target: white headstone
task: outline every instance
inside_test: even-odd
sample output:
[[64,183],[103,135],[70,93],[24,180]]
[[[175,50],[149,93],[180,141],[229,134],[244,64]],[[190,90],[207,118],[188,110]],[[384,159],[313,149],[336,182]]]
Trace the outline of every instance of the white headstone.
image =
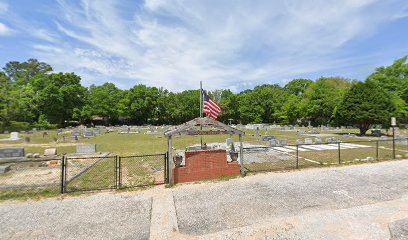
[[311,138],[305,138],[305,144],[312,144],[313,143]]
[[10,140],[19,140],[19,133],[17,132],[11,132],[10,135]]
[[49,149],[45,149],[44,152],[44,156],[53,156],[57,155],[57,149],[55,148],[47,148]]
[[82,145],[77,145],[76,148],[76,153],[85,154],[91,154],[96,152],[96,144],[80,144]]

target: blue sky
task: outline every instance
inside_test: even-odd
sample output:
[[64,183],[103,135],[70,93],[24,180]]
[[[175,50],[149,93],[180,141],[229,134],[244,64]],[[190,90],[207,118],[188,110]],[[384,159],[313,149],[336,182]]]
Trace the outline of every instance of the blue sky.
[[198,88],[201,79],[205,88],[210,90],[228,88],[236,92],[264,83],[277,83],[282,85],[294,78],[309,78],[314,80],[322,76],[341,76],[353,79],[363,80],[377,67],[391,64],[395,59],[408,55],[408,0],[402,0],[289,0],[283,1],[261,0],[138,0],[80,0],[0,0],[0,67],[13,60],[24,61],[30,58],[36,58],[52,65],[55,71],[75,72],[81,76],[84,85],[112,82],[121,88],[126,89],[140,83],[152,86],[163,87],[173,91]]

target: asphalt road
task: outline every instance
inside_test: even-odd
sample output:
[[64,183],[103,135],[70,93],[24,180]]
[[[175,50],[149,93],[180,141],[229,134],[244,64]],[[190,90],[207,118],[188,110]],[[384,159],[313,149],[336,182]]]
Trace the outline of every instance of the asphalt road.
[[[314,169],[283,173],[275,173],[262,174],[242,179],[236,179],[217,184],[196,184],[179,188],[175,188],[173,192],[177,215],[179,229],[181,233],[192,235],[199,235],[261,223],[269,219],[287,217],[327,210],[331,211],[378,203],[402,198],[408,194],[408,161],[400,161],[396,162],[390,162],[321,169]],[[337,222],[338,226],[348,222]]]
[[149,239],[150,218],[152,199],[143,197],[137,195],[119,194],[97,194],[90,196],[73,197],[61,200],[55,199],[50,199],[41,201],[23,202],[0,204],[0,239]]

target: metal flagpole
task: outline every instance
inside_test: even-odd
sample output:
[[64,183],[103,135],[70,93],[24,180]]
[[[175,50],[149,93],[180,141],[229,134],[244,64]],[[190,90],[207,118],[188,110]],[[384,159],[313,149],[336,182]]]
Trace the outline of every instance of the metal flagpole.
[[[204,117],[202,115],[203,111],[202,107],[203,109],[203,96],[202,91],[203,93],[202,86],[202,81],[200,81],[200,118]],[[203,146],[202,135],[200,135],[201,141],[201,150]],[[202,125],[200,125],[200,130],[202,130]]]

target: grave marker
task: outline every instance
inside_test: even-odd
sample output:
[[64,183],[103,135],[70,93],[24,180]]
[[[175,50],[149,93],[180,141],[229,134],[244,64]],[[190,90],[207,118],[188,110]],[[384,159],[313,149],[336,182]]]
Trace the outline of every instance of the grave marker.
[[96,153],[96,144],[82,144],[80,145],[76,145],[76,153],[81,154],[91,154]]

